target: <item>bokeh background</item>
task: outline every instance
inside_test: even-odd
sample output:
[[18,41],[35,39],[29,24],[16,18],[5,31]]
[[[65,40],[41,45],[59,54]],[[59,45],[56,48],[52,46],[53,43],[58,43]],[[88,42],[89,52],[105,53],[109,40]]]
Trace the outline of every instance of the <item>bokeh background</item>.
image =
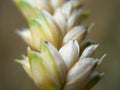
[[[107,53],[108,55],[104,62],[102,63],[98,69],[100,73],[104,72],[105,74],[104,78],[91,90],[120,90],[120,0],[84,0],[85,6],[86,9],[90,10],[91,14],[90,18],[84,22],[88,25],[92,22],[95,22],[95,26],[89,34],[88,37],[89,38],[96,42],[100,44],[100,45],[96,52],[95,56],[100,57],[102,54]],[[21,55],[26,53],[26,44],[22,40],[16,33],[16,29],[21,29],[27,27],[27,23],[25,19],[14,4],[13,4],[12,0],[0,0],[0,90],[38,90],[38,89],[34,84],[32,80],[28,77],[20,65],[15,62],[15,58],[21,58]]]

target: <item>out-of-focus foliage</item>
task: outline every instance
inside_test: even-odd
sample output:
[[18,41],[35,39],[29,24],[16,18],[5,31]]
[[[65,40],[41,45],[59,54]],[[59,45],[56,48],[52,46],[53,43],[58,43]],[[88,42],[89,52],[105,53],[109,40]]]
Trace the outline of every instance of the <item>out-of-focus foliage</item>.
[[[104,70],[105,74],[105,75],[103,79],[92,89],[95,90],[119,90],[120,88],[119,84],[120,82],[120,68],[119,66],[120,62],[119,58],[120,40],[120,17],[119,19],[120,13],[119,9],[120,7],[120,1],[118,0],[84,0],[85,6],[85,8],[89,9],[91,11],[91,15],[90,19],[83,23],[91,24],[89,23],[94,22],[96,23],[94,28],[92,32],[91,31],[88,37],[98,42],[100,45],[99,49],[96,51],[101,52],[99,55],[95,55],[96,57],[101,55],[104,53],[103,51],[107,52],[108,56],[99,69],[99,71],[103,72]],[[27,25],[25,19],[17,9],[13,3],[12,0],[0,0],[0,90],[38,90],[34,84],[28,77],[17,63],[13,62],[16,57],[20,57],[20,53],[25,53],[25,49],[26,49],[24,42],[20,39],[16,33],[16,29],[23,27],[27,27]]]

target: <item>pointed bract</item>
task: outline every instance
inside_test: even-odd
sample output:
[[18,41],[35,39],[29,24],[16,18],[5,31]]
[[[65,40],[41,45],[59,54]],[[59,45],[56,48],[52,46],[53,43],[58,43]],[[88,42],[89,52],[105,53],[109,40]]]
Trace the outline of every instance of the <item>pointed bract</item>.
[[89,57],[94,53],[96,49],[99,45],[98,44],[95,44],[88,46],[83,52],[81,55],[80,59]]
[[22,65],[27,74],[31,77],[29,78],[32,78],[32,74],[29,61],[28,62],[28,57],[24,56],[22,60],[16,59],[16,63],[17,62]]
[[80,51],[80,56],[82,53],[85,49],[86,48],[89,46],[93,44],[96,44],[92,41],[87,39],[85,40],[81,43],[79,43],[81,52]]
[[95,59],[91,58],[85,58],[79,61],[72,67],[68,73],[66,83],[65,90],[75,90],[73,89],[79,86],[80,87],[81,86],[82,88],[82,83],[87,80],[90,74],[92,73],[95,68],[97,64],[97,61]]
[[75,27],[68,32],[65,36],[63,40],[63,42],[64,44],[71,40],[78,40],[76,41],[80,42],[85,38],[87,31],[85,27],[79,26],[77,26]]
[[31,68],[32,74],[33,79],[37,86],[42,89],[45,90],[49,89],[52,90],[52,88],[55,88],[53,84],[52,86],[52,83],[50,79],[49,74],[47,70],[47,68],[44,63],[42,57],[41,59],[41,54],[37,52],[31,51],[29,48],[28,53],[28,55]]
[[76,10],[73,12],[69,18],[67,25],[67,30],[70,31],[68,30],[72,29],[72,27],[79,25],[80,19],[80,17],[83,12],[83,10],[81,9],[77,9],[79,10]]
[[103,77],[104,73],[100,74],[97,72],[93,72],[90,76],[86,82],[83,86],[82,90],[90,90],[99,80]]
[[36,6],[35,7],[35,2],[32,0],[13,0],[18,7],[26,18],[28,19],[30,17],[36,17],[37,16],[37,12],[35,8]]
[[59,27],[62,33],[62,35],[65,35],[66,34],[67,24],[67,19],[64,14],[64,12],[63,14],[61,9],[57,9],[53,17],[55,21]]
[[51,13],[53,13],[53,9],[51,5],[49,0],[34,0],[35,4],[36,4],[36,8],[40,10],[46,10]]
[[41,43],[41,52],[46,56],[46,60],[52,60],[48,62],[50,62],[54,64],[54,66],[53,69],[54,67],[56,74],[57,72],[57,75],[60,80],[61,84],[63,84],[65,80],[64,80],[66,76],[67,69],[63,59],[60,55],[56,48],[54,46],[47,42],[43,42],[45,43]]
[[[39,17],[43,19],[41,20],[43,20],[45,25],[48,27],[50,32],[51,32],[53,40],[54,40],[54,43],[51,44],[55,45],[56,48],[60,48],[61,44],[62,37],[63,39],[62,33],[60,29],[55,22],[52,16],[47,12],[43,10],[43,11],[39,13]],[[46,39],[45,41],[47,41]]]
[[59,51],[64,60],[65,63],[68,69],[69,69],[77,62],[80,50],[78,42],[76,40],[72,40],[70,41],[62,47]]
[[32,39],[30,30],[28,29],[23,29],[22,31],[18,30],[20,31],[17,31],[18,35],[20,35],[25,42],[32,47],[33,47],[32,43]]

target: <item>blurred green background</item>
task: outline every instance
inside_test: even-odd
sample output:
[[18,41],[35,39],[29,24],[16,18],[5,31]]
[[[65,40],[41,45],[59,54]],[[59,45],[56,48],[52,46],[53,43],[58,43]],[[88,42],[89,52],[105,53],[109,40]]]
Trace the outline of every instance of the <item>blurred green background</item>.
[[[92,22],[95,22],[95,26],[91,32],[89,33],[88,37],[94,41],[100,44],[100,45],[96,52],[95,56],[96,56],[100,57],[102,54],[107,53],[108,55],[104,62],[102,63],[98,69],[100,73],[104,72],[105,74],[104,78],[91,90],[120,90],[120,0],[84,0],[85,6],[85,8],[91,11],[91,15],[89,19],[84,22],[88,25]],[[16,63],[14,59],[17,58],[21,58],[21,54],[25,54],[26,52],[26,44],[22,40],[16,33],[16,29],[21,29],[27,27],[27,23],[25,19],[14,4],[13,4],[12,0],[0,0],[0,90],[38,90],[38,89],[34,84],[32,80],[28,77],[20,65]]]

